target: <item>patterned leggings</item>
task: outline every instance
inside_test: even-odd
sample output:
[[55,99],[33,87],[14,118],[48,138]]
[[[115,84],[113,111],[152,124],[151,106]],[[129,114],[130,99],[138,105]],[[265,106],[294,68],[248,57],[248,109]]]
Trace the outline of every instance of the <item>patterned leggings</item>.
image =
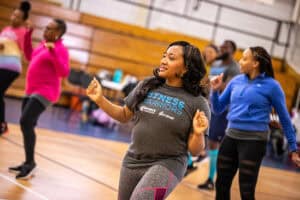
[[266,141],[246,140],[241,140],[235,139],[225,136],[225,137],[220,147],[217,166],[216,196],[216,200],[230,200],[230,193],[232,181],[238,169],[239,169],[239,183],[241,199],[244,200],[255,200],[255,189],[259,172],[260,165],[266,151]]
[[146,168],[137,168],[133,169],[122,167],[121,172],[119,183],[119,189],[118,200],[162,200],[166,198],[176,186],[180,182],[177,178],[173,173],[163,166],[159,165],[154,165],[149,168],[145,167]]

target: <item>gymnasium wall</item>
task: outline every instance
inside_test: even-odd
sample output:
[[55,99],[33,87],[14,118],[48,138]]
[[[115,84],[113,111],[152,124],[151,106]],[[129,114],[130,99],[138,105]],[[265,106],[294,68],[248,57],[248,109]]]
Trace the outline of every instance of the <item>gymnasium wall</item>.
[[[162,54],[169,43],[176,40],[186,40],[196,45],[202,50],[210,41],[196,37],[188,36],[183,34],[166,31],[156,30],[152,30],[101,17],[97,17],[93,15],[68,9],[61,7],[56,4],[49,4],[36,0],[31,0],[33,9],[30,18],[35,26],[33,38],[35,44],[41,40],[43,30],[47,23],[54,17],[58,17],[66,20],[68,27],[67,33],[64,37],[64,42],[68,48],[70,53],[72,68],[76,68],[83,64],[88,65],[88,72],[92,74],[96,73],[100,70],[105,69],[112,71],[116,69],[121,68],[125,74],[131,74],[141,78],[150,75],[154,67],[158,65]],[[296,91],[299,86],[300,80],[298,75],[290,68],[285,72],[281,72],[281,59],[272,59],[277,78],[285,91],[288,107],[291,108],[295,100]],[[0,29],[9,23],[9,17],[13,9],[17,6],[18,2],[9,0],[0,0]],[[14,83],[7,93],[9,95],[20,97],[24,96],[24,89],[27,63],[24,61],[24,69],[22,74]],[[236,59],[239,59],[242,51],[240,49],[236,54]]]
[[[234,38],[240,48],[246,48],[253,45],[259,45],[263,46],[270,51],[273,47],[274,49],[273,55],[282,59],[284,52],[284,46],[277,44],[273,46],[271,40],[235,31],[237,29],[243,32],[249,32],[263,37],[272,38],[276,35],[278,23],[276,20],[290,20],[293,13],[294,4],[294,0],[274,0],[273,5],[258,3],[253,0],[213,0],[209,1],[187,0],[126,0],[124,1],[137,3],[143,6],[149,6],[153,2],[153,7],[159,9],[159,11],[154,10],[151,12],[146,8],[126,3],[121,0],[63,0],[56,0],[61,2],[65,7],[71,7],[80,11],[107,18],[135,25],[152,29],[162,29],[185,34],[209,40],[214,40],[218,45],[225,39]],[[278,42],[287,43],[288,25],[284,23],[280,26]],[[213,3],[215,2],[222,5],[249,11],[253,13],[253,15],[231,9],[227,7],[220,7]],[[175,13],[181,15],[180,17],[160,12],[165,11]],[[214,29],[215,23],[234,29],[229,30],[220,26]],[[199,22],[182,17],[185,16],[199,20],[205,20],[199,23]],[[264,15],[265,17],[261,17],[257,15]],[[266,18],[269,17],[274,19]]]

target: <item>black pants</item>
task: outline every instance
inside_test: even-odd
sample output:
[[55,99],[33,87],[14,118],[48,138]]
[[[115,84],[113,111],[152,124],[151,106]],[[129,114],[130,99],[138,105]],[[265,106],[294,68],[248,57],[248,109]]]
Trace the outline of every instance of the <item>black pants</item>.
[[0,123],[5,122],[5,108],[4,95],[6,91],[8,88],[12,83],[19,75],[19,73],[12,71],[4,69],[0,69]]
[[262,160],[266,152],[266,146],[267,142],[263,141],[253,140],[242,140],[234,139],[227,136],[226,135],[220,147],[217,164],[216,200],[230,200],[230,192],[232,181],[238,169],[239,169],[239,183],[241,199],[244,200],[255,200],[255,189],[260,166]]
[[25,151],[26,160],[25,161],[26,164],[30,164],[35,163],[34,156],[34,152],[36,140],[36,135],[34,129],[37,123],[37,121],[41,113],[46,109],[44,105],[38,100],[35,98],[26,98],[23,100],[22,107],[22,112],[20,120],[20,124],[23,136],[23,139]]

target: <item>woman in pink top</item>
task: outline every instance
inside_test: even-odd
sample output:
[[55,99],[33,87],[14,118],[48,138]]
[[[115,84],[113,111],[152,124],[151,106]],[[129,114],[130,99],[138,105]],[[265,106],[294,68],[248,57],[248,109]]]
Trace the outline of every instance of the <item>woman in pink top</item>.
[[34,128],[41,113],[45,110],[48,105],[57,101],[60,95],[60,90],[61,78],[68,76],[70,70],[69,67],[69,57],[67,49],[64,46],[61,38],[66,31],[66,25],[64,21],[59,19],[55,19],[46,26],[44,33],[44,39],[34,50],[32,47],[31,37],[32,33],[32,29],[28,29],[25,35],[24,46],[24,52],[26,57],[30,62],[27,73],[26,82],[26,97],[23,101],[22,108],[22,113],[20,121],[21,130],[23,134],[26,159],[24,163],[19,166],[9,168],[9,170],[18,173],[16,177],[18,179],[28,179],[33,173],[36,166],[34,155],[34,151],[36,140]]
[[26,30],[24,25],[29,16],[30,7],[30,3],[26,1],[22,1],[19,8],[15,9],[11,16],[10,21],[10,26],[4,27],[0,34],[0,136],[8,131],[7,124],[5,120],[5,108],[4,95],[6,91],[13,81],[18,77],[21,72],[22,66],[21,62],[22,54],[23,49],[24,37]]

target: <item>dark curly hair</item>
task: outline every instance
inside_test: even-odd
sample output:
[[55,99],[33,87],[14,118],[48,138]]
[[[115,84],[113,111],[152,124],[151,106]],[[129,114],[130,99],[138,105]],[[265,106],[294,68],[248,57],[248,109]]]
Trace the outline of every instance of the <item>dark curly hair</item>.
[[229,43],[231,45],[233,53],[237,50],[237,46],[235,42],[232,40],[225,40],[224,43]]
[[21,10],[23,13],[23,20],[27,20],[29,16],[29,13],[31,9],[31,5],[29,1],[23,1],[20,3],[19,10]]
[[[181,78],[183,83],[183,88],[189,93],[195,96],[201,95],[207,98],[207,90],[204,88],[207,86],[200,86],[200,82],[205,75],[206,71],[205,65],[201,54],[198,48],[185,41],[177,41],[170,44],[167,49],[173,46],[181,46],[183,49],[183,53],[184,63],[187,69]],[[157,88],[165,83],[165,79],[159,76],[159,68],[153,69],[153,77],[146,80],[136,93],[133,105],[134,110],[138,110],[137,109],[138,104],[144,100],[147,94],[151,90]]]
[[66,32],[67,30],[67,26],[64,20],[56,18],[55,20],[54,18],[54,20],[58,26],[58,30],[59,29],[61,33],[59,37],[61,38]]
[[259,63],[259,67],[260,73],[264,73],[268,76],[274,78],[274,73],[272,65],[271,57],[268,53],[264,48],[259,46],[254,46],[256,47],[251,47],[249,48],[255,60],[257,60]]

